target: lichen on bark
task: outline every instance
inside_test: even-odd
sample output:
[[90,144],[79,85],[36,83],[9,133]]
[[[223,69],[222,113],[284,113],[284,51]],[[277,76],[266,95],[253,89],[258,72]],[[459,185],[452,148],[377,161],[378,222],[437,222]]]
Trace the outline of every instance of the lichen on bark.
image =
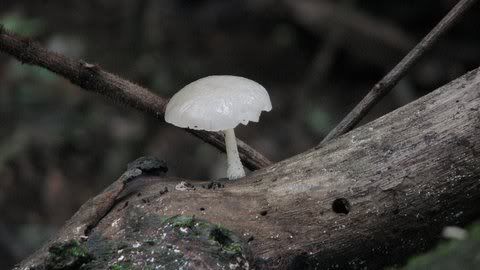
[[93,231],[91,235],[83,242],[73,240],[63,243],[57,243],[53,244],[45,261],[41,264],[30,268],[35,270],[52,269],[113,269],[117,270],[138,269],[196,269],[200,268],[217,269],[250,269],[247,258],[248,251],[241,239],[228,229],[191,216],[160,216],[143,212],[139,210],[130,211],[125,223],[117,226],[124,226],[119,231],[120,237],[107,235],[102,232]]

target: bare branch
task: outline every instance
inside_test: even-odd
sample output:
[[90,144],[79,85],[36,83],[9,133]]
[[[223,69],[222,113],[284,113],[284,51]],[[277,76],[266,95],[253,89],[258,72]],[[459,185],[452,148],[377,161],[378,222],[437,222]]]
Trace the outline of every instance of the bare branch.
[[[106,71],[97,65],[71,59],[59,54],[49,51],[36,42],[30,39],[21,37],[7,31],[0,25],[0,51],[4,52],[16,58],[23,63],[43,67],[69,80],[74,84],[79,86],[83,89],[103,95],[118,103],[132,107],[138,110],[149,114],[163,121],[165,109],[168,100],[153,93],[147,89]],[[268,159],[251,147],[238,139],[238,144],[240,156],[244,165],[251,170],[255,170],[266,166],[272,163]],[[185,129],[190,133],[220,150],[225,151],[224,139],[223,134],[216,132],[212,132],[198,131]]]
[[351,130],[370,110],[374,105],[392,89],[413,65],[417,63],[422,56],[437,42],[441,35],[445,33],[476,0],[460,0],[440,22],[390,71],[390,72],[377,83],[363,99],[321,142],[320,145]]

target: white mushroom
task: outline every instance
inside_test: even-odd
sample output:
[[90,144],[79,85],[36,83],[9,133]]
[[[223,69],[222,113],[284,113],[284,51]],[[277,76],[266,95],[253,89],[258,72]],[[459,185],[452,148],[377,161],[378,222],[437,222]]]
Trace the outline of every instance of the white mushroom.
[[224,131],[227,157],[228,164],[227,175],[229,179],[235,179],[246,176],[239,156],[234,132],[234,128],[240,123],[245,125],[250,121],[258,122],[260,115],[262,111],[269,111],[273,108],[268,94],[264,87],[254,81],[241,77],[225,75],[217,75],[215,76],[209,76],[190,83],[178,92],[172,97],[167,105],[165,115],[165,121],[174,125],[184,128],[212,131]]

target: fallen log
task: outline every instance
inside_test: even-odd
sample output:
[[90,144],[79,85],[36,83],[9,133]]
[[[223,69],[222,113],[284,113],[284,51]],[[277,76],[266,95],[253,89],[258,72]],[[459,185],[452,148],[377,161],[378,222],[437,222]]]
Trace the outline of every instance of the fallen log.
[[55,238],[42,249],[20,264],[16,269],[59,269],[59,262],[84,269],[249,269],[365,269],[379,269],[385,266],[402,263],[411,255],[428,249],[439,239],[441,230],[445,225],[461,225],[471,222],[480,216],[480,69],[476,69],[429,94],[372,122],[354,130],[324,145],[259,170],[240,180],[217,183],[168,177],[140,176],[134,179],[135,187],[128,191],[128,184],[120,179],[104,192],[84,205]]

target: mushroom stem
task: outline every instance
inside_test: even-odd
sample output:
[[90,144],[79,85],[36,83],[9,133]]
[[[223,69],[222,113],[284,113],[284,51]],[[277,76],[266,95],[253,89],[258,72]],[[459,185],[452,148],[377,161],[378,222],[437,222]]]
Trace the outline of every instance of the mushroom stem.
[[224,131],[225,135],[225,140],[227,159],[227,175],[228,179],[232,180],[243,177],[245,176],[245,172],[239,156],[234,129],[228,129]]

